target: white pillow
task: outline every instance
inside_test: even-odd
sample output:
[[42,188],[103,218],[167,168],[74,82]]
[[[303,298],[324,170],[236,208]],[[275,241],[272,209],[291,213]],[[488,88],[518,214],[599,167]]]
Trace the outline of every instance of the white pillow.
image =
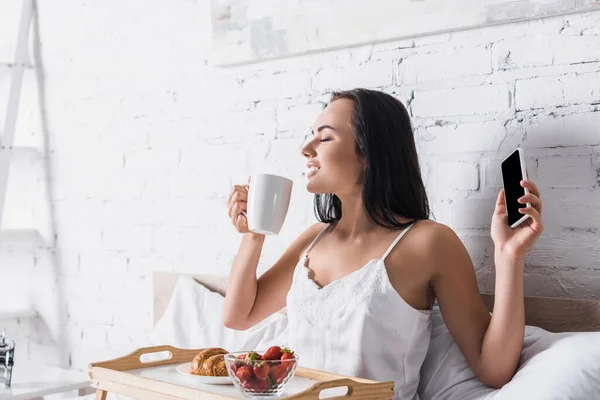
[[438,308],[434,307],[433,326],[430,347],[421,371],[419,390],[420,399],[506,400],[511,399],[545,400],[586,399],[600,398],[600,332],[592,333],[552,333],[536,327],[526,327],[519,369],[511,381],[501,389],[495,390],[477,380],[447,329]]
[[272,345],[283,345],[287,340],[287,315],[276,313],[246,331],[239,331],[227,328],[223,324],[222,319],[224,304],[224,297],[218,293],[212,292],[191,278],[187,277],[180,277],[176,285],[174,292],[163,317],[158,322],[149,339],[153,345],[166,344],[181,348],[192,348],[221,347],[230,352],[248,350],[263,350]]

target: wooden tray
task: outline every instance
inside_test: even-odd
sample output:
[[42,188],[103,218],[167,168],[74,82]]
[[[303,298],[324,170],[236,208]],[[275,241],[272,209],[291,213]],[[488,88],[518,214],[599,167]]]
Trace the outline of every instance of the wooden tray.
[[[91,363],[89,367],[90,385],[96,389],[96,400],[105,400],[108,391],[138,399],[149,400],[168,399],[166,400],[243,399],[243,395],[232,385],[223,386],[217,385],[204,385],[191,383],[185,376],[175,371],[177,365],[191,361],[203,349],[180,349],[169,346],[157,346],[138,349],[127,355],[113,360]],[[394,382],[380,382],[364,379],[344,376],[305,368],[297,367],[294,377],[286,388],[286,394],[282,398],[292,400],[319,400],[321,391],[329,389],[345,392],[342,396],[328,397],[328,399],[391,400],[393,396]],[[143,362],[141,356],[160,352],[168,353],[166,358],[157,361]]]

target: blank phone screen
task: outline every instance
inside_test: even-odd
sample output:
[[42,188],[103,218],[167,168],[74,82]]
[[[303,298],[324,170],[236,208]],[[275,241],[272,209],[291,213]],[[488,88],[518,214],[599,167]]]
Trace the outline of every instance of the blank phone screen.
[[524,179],[522,172],[520,159],[518,150],[510,155],[501,165],[505,194],[506,203],[508,218],[508,224],[512,225],[525,215],[518,212],[519,208],[525,208],[527,204],[520,204],[518,201],[519,198],[525,195],[525,189],[520,185],[520,181]]

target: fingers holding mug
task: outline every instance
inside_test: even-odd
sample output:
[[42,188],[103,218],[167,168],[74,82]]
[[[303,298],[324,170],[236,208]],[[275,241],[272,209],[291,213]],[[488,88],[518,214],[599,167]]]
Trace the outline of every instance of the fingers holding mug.
[[239,233],[248,233],[248,225],[246,216],[247,204],[248,203],[239,201],[232,204],[229,211],[229,216],[233,225]]
[[227,201],[228,213],[231,222],[239,233],[245,233],[249,232],[248,227],[248,222],[246,216],[248,196],[248,185],[234,185],[230,193]]

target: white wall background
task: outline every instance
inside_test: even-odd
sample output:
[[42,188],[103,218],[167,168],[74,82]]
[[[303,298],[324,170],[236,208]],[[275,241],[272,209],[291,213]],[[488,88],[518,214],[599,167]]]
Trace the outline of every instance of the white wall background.
[[[518,145],[526,150],[529,174],[541,187],[545,204],[546,231],[526,261],[526,294],[581,298],[600,298],[600,11],[360,47],[224,69],[212,69],[208,60],[208,2],[180,0],[41,2],[39,15],[44,77],[28,69],[17,137],[22,141],[12,168],[0,253],[3,274],[11,277],[12,298],[0,297],[3,308],[26,306],[39,310],[41,317],[33,321],[0,317],[0,323],[19,338],[17,356],[85,369],[88,362],[122,354],[139,345],[152,327],[151,283],[154,270],[220,274],[227,275],[240,239],[227,219],[225,203],[231,184],[244,182],[251,171],[270,171],[289,175],[295,182],[292,204],[281,236],[267,240],[260,271],[271,264],[298,233],[313,221],[311,197],[305,192],[304,163],[299,151],[307,132],[332,89],[360,86],[388,91],[407,105],[413,118],[423,170],[436,219],[454,228],[469,249],[483,290],[493,291],[493,246],[488,232],[494,201],[500,187],[499,161]],[[14,41],[0,37],[0,117],[3,113]],[[64,339],[62,354],[56,350],[57,336]],[[39,109],[39,99],[43,102],[46,119]]]

